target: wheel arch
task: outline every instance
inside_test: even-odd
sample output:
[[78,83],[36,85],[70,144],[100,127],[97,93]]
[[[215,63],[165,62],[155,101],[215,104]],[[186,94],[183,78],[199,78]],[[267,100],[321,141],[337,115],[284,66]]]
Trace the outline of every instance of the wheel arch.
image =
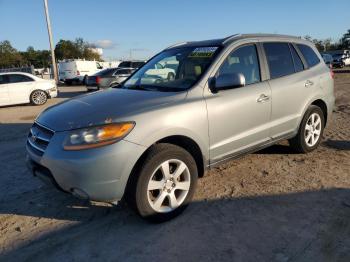
[[301,110],[300,118],[297,125],[298,130],[305,114],[310,106],[313,105],[320,107],[323,113],[325,121],[325,125],[324,125],[325,127],[328,119],[328,109],[327,104],[321,96],[315,96],[306,103],[302,111]]
[[328,115],[328,111],[327,104],[321,99],[317,99],[313,101],[310,105],[314,105],[319,107],[322,111],[324,116],[325,124],[324,126],[326,126],[327,122]]
[[175,145],[181,147],[191,154],[191,155],[194,159],[196,163],[198,171],[198,177],[202,177],[204,176],[205,166],[205,159],[203,154],[199,146],[194,140],[189,137],[181,135],[172,135],[174,136],[169,136],[161,139],[156,142],[155,144],[163,143],[167,143]]
[[198,177],[203,177],[206,167],[206,160],[198,144],[191,138],[187,136],[181,135],[171,135],[162,138],[156,141],[152,144],[143,152],[134,165],[128,179],[127,180],[123,198],[126,199],[131,199],[133,190],[132,185],[135,184],[138,177],[137,174],[142,164],[151,148],[156,144],[165,143],[176,145],[184,149],[191,154],[195,161],[198,171]]

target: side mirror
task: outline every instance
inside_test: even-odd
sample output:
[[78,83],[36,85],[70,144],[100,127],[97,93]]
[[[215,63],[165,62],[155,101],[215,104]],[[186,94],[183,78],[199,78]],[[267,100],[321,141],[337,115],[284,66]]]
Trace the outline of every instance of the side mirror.
[[230,74],[222,74],[217,77],[214,77],[211,82],[210,86],[211,92],[216,93],[222,90],[226,90],[245,86],[245,78],[243,74],[241,73],[232,73]]

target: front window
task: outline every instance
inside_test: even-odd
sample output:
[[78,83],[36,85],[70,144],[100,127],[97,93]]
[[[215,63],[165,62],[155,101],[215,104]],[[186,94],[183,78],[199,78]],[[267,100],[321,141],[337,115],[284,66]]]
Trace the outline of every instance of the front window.
[[209,47],[186,47],[168,50],[163,51],[152,59],[123,84],[122,88],[131,89],[166,91],[182,91],[190,88],[201,78],[216,56],[219,51],[219,47],[215,46]]
[[227,57],[225,61],[221,66],[219,70],[216,75],[216,77],[223,74],[227,74],[238,73],[242,74],[245,78],[245,84],[247,85],[256,83],[261,81],[260,72],[260,68],[258,60],[258,57],[255,45],[247,45],[239,48],[235,50]]

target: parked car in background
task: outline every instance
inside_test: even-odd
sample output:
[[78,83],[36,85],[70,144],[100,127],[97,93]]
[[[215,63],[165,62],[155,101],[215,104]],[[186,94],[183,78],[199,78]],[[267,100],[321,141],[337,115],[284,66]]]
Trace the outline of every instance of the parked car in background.
[[80,60],[75,59],[73,60],[68,60],[60,61],[58,64],[59,76],[59,80],[64,82],[68,85],[75,84],[84,84],[88,76],[92,75],[102,70],[103,66],[98,61],[94,61]]
[[12,105],[17,104],[31,103],[34,105],[41,105],[45,104],[48,98],[52,98],[56,97],[58,93],[56,84],[54,80],[45,80],[28,73],[16,72],[0,73],[0,106]]
[[321,55],[325,63],[329,68],[333,68],[333,59],[332,55],[331,55],[327,53],[322,53]]
[[[334,108],[334,82],[331,73],[313,43],[296,37],[276,35],[250,34],[233,36],[221,39],[203,41],[187,42],[167,48],[152,58],[141,68],[134,73],[118,88],[74,98],[46,110],[38,116],[28,136],[27,143],[27,163],[34,176],[50,181],[62,190],[81,198],[99,201],[114,201],[125,199],[143,218],[158,222],[168,220],[180,214],[190,202],[194,194],[198,177],[202,177],[206,169],[216,166],[226,161],[288,139],[291,147],[299,153],[311,152],[319,146],[327,122]],[[170,60],[176,61],[178,65],[174,79],[164,78],[160,75],[150,77],[146,72]],[[45,134],[45,139],[35,136],[38,132]],[[146,83],[150,78],[158,80]]]
[[136,69],[130,68],[112,68],[108,69],[105,69],[97,73],[92,76],[89,76],[86,81],[86,86],[88,91],[97,90],[111,87],[117,85],[121,83],[129,77],[135,70]]
[[340,68],[346,66],[350,66],[350,51],[348,50],[336,50],[332,51],[328,51],[329,54],[332,55],[333,61],[333,67],[337,67]]
[[132,68],[137,69],[141,67],[145,64],[145,61],[122,61],[118,66],[118,67],[123,68]]
[[158,76],[164,79],[168,79],[170,80],[175,78],[175,70],[171,68],[166,67],[159,63],[158,63],[154,65],[154,68],[149,68],[145,74],[146,74],[150,76]]

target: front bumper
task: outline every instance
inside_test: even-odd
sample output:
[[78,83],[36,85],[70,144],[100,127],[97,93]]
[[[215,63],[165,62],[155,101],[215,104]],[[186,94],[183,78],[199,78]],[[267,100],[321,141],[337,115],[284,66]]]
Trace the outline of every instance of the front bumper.
[[58,96],[58,92],[60,92],[56,89],[55,91],[50,91],[49,89],[48,93],[50,98],[56,98]]
[[36,176],[49,183],[54,185],[59,189],[90,200],[108,202],[120,200],[123,196],[128,179],[138,159],[146,149],[145,147],[123,140],[111,145],[93,149],[77,151],[65,151],[62,146],[62,142],[68,132],[57,132],[52,137],[43,155],[38,154],[27,142],[27,165],[34,176]]

